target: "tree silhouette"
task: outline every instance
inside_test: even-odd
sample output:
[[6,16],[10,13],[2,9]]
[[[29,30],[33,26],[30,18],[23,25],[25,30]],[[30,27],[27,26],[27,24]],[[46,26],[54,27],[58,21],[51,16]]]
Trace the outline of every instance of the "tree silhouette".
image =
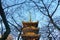
[[0,39],[1,40],[6,40],[9,34],[10,34],[10,30],[9,25],[6,18],[4,11],[2,7],[2,5],[1,0],[0,1],[0,14],[1,16],[6,29],[6,30]]

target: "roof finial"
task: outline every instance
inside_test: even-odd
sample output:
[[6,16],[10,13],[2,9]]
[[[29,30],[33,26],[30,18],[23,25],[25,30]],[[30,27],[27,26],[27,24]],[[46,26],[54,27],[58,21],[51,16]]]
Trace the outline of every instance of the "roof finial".
[[29,12],[30,20],[31,23],[31,12]]

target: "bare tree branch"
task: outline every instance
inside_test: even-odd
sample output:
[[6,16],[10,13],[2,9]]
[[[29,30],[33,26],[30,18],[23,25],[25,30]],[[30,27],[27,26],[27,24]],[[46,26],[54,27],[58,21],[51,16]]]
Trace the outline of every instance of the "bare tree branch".
[[41,11],[39,7],[36,3],[37,2],[35,2],[32,0],[31,0],[36,6],[41,13],[45,15],[45,16],[49,16],[44,13],[42,12],[44,11]]
[[59,30],[60,30],[59,26],[55,23],[52,17],[50,15],[49,19],[50,17],[50,21],[53,25],[53,26]]
[[48,7],[48,10],[49,8],[54,1],[52,0]]
[[51,16],[53,16],[56,11],[57,10],[59,5],[59,0],[58,3],[56,7]]
[[5,7],[4,9],[8,8],[19,5],[25,3],[27,1],[24,1],[24,2],[16,4],[9,6]]
[[50,16],[49,11],[43,1],[44,0],[41,0],[47,12],[48,16]]
[[15,27],[20,33],[20,29],[16,28],[18,27],[16,26],[10,22],[8,20],[8,23]]
[[18,26],[19,27],[20,27],[22,26],[18,24],[13,17],[14,16],[11,16],[14,21]]

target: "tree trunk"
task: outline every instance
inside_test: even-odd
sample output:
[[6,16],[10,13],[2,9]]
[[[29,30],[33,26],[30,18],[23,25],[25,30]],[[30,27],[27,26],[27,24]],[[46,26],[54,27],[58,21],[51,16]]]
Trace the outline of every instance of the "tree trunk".
[[10,30],[6,17],[4,11],[2,7],[1,0],[0,1],[0,14],[1,16],[6,29],[5,33],[4,33],[0,39],[1,40],[6,40],[9,34],[10,34]]

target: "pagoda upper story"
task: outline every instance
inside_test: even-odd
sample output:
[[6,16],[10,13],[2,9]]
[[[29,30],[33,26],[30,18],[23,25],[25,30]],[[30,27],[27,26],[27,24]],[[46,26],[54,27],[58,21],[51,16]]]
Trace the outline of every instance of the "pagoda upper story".
[[21,36],[23,40],[39,40],[40,36],[41,35],[37,33],[39,33],[38,22],[39,21],[35,22],[32,22],[31,19],[31,13],[30,15],[30,21],[28,22],[23,22],[25,21],[22,22],[23,26],[22,31],[23,32]]
[[39,40],[40,36],[40,34],[38,34],[39,30],[40,29],[36,26],[38,26],[38,22],[22,22],[23,24],[23,29],[22,30],[23,34],[21,35],[23,40]]

